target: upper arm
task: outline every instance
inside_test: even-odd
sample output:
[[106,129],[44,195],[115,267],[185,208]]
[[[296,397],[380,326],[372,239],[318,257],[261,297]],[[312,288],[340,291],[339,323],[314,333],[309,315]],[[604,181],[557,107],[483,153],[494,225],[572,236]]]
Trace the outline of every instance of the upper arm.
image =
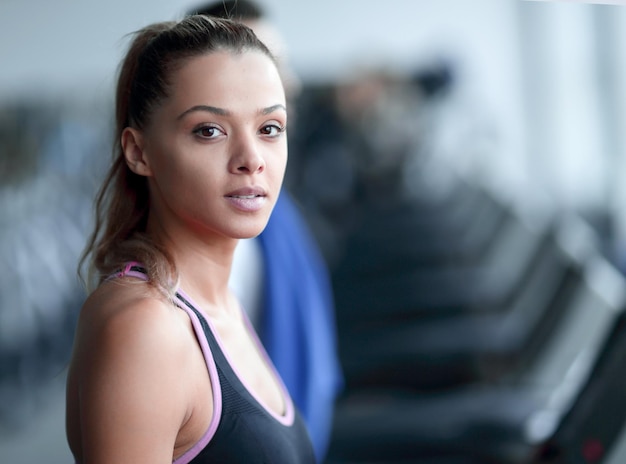
[[160,302],[148,299],[135,302],[132,306],[116,312],[90,330],[82,348],[79,387],[79,397],[83,461],[90,464],[111,463],[155,464],[171,462],[177,434],[184,420],[187,409],[182,379],[180,342],[172,324],[172,318]]

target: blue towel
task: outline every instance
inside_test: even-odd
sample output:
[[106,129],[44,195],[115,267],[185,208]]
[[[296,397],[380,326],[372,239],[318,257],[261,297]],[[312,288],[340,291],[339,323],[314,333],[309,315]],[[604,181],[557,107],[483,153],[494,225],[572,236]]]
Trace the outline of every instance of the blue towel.
[[260,337],[306,423],[319,461],[325,456],[331,432],[334,401],[343,384],[342,376],[336,349],[336,333],[332,292],[327,269],[317,246],[297,208],[287,193],[282,191],[267,226],[259,238],[264,257],[265,278],[263,314]]

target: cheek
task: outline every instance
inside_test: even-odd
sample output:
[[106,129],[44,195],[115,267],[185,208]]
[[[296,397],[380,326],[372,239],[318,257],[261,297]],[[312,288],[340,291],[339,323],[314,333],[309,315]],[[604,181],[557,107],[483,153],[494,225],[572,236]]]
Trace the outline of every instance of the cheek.
[[160,184],[166,184],[170,186],[177,184],[185,184],[195,180],[195,178],[200,176],[203,169],[203,164],[207,157],[200,153],[194,152],[194,147],[174,135],[157,138],[151,158],[155,180]]
[[171,186],[176,184],[176,180],[181,177],[181,168],[178,164],[173,156],[168,156],[162,152],[159,155],[154,157],[156,161],[153,164],[153,173],[154,181],[161,189],[168,190]]
[[286,169],[287,163],[288,158],[286,145],[276,152],[272,154],[271,158],[271,164],[270,169],[272,173],[272,177],[282,180]]
[[209,166],[205,163],[192,163],[172,162],[167,164],[165,171],[161,173],[161,182],[168,191],[183,198],[190,196],[192,198],[211,189],[211,185],[215,185],[214,167]]
[[181,153],[174,150],[163,150],[155,154],[153,166],[153,177],[152,181],[154,185],[165,199],[169,202],[187,201],[188,197],[196,187],[200,177],[200,173],[198,169],[185,160]]
[[268,185],[276,192],[280,191],[284,178],[286,170],[286,158],[282,158],[281,160],[274,160],[271,166],[267,171]]

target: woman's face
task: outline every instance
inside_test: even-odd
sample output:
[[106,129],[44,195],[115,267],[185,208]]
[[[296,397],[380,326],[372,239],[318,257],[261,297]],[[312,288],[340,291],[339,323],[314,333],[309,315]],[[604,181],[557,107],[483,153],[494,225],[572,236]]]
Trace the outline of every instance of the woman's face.
[[147,163],[150,189],[151,212],[166,229],[183,228],[209,237],[220,236],[243,238],[256,236],[263,230],[279,194],[287,160],[286,111],[285,93],[275,64],[261,52],[252,51],[234,54],[225,50],[190,59],[171,76],[170,96],[155,112],[148,127],[141,135],[144,155]]

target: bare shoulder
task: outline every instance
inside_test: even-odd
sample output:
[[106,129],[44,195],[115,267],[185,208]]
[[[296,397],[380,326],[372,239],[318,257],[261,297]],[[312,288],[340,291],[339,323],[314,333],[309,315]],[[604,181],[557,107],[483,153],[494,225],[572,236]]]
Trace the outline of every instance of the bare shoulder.
[[81,309],[78,326],[78,336],[86,335],[88,340],[94,340],[98,342],[112,341],[126,345],[138,342],[149,342],[156,337],[158,346],[172,347],[169,342],[176,343],[176,323],[180,321],[180,314],[173,304],[166,301],[155,289],[145,282],[128,279],[119,279],[114,281],[103,284],[91,294]]
[[[181,311],[161,297],[147,284],[120,278],[119,282],[105,283],[90,296],[82,308],[76,333],[74,351],[68,379],[68,430],[74,429],[74,442],[72,448],[88,462],[170,462],[178,432],[188,417],[190,408],[183,382],[189,371],[184,362],[190,345],[189,332]],[[91,444],[85,448],[80,442]]]
[[[91,375],[91,366],[116,370],[131,369],[135,375],[140,374],[150,375],[150,369],[158,369],[161,376],[168,374],[169,369],[176,371],[181,368],[180,359],[189,348],[189,332],[185,324],[187,320],[186,316],[170,302],[166,301],[153,287],[144,282],[127,279],[120,280],[104,284],[89,297],[81,310],[75,339],[74,360],[82,370],[83,375]],[[152,364],[158,359],[158,365]],[[178,375],[179,371],[171,374]]]

